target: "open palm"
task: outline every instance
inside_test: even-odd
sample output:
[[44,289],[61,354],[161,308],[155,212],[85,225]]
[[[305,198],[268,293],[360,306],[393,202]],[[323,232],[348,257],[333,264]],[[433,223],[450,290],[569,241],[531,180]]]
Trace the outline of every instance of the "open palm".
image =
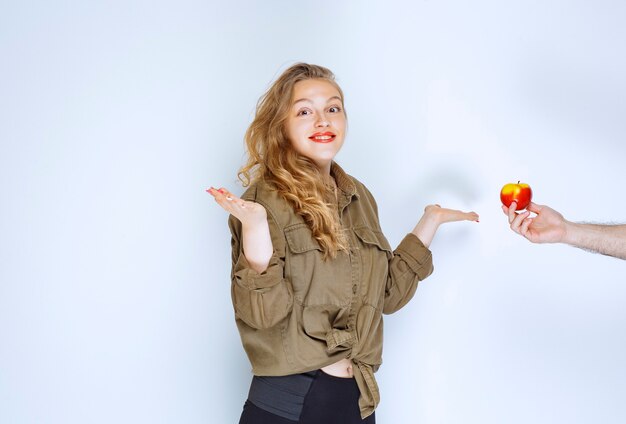
[[214,197],[215,201],[227,212],[231,214],[241,221],[244,224],[253,224],[266,221],[267,213],[264,207],[258,203],[244,200],[236,196],[223,188],[217,189],[211,188],[206,191]]

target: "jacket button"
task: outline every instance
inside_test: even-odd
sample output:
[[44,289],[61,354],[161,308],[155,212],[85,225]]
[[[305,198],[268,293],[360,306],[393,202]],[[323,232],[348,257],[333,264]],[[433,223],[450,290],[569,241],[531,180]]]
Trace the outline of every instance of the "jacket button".
[[356,294],[357,290],[357,286],[355,283],[352,288],[353,294]]

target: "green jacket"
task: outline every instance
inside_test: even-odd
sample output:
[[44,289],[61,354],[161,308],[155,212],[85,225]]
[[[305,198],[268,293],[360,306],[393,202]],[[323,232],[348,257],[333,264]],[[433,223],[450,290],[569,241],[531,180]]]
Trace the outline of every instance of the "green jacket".
[[260,203],[266,210],[274,251],[267,269],[260,274],[249,267],[242,249],[240,221],[231,215],[229,221],[232,237],[232,298],[238,330],[255,375],[264,376],[279,376],[310,371],[332,364],[343,358],[352,359],[355,378],[361,393],[359,404],[362,417],[370,416],[379,402],[380,397],[374,374],[382,363],[383,325],[382,314],[390,314],[402,308],[414,295],[418,283],[433,272],[431,252],[410,232],[393,252],[381,230],[375,200],[365,186],[333,163],[331,170],[338,186],[337,207],[344,230],[348,233],[350,252],[338,252],[336,259],[323,260],[321,249],[304,221],[283,198],[264,181],[255,182],[242,194],[243,199]]

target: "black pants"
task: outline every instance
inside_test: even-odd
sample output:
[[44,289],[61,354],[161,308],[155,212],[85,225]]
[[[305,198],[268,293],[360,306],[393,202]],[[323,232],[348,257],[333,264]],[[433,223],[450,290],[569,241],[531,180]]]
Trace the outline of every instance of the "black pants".
[[371,424],[375,424],[375,415],[373,414],[363,420],[361,419],[358,401],[360,394],[356,382],[353,378],[344,378],[332,376],[319,370],[304,400],[304,404],[299,421],[293,421],[263,410],[249,401],[245,403],[239,424]]

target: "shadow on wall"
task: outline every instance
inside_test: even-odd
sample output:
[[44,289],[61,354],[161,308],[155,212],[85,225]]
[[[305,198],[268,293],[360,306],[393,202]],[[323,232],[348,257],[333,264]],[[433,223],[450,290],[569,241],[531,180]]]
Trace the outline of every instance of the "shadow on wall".
[[[401,206],[403,211],[415,211],[416,203],[421,208],[417,211],[421,217],[422,209],[430,204],[437,204],[447,208],[479,212],[476,208],[481,196],[480,185],[475,172],[449,163],[444,166],[433,167],[420,176],[412,183],[408,185],[411,194],[404,199]],[[473,232],[474,228],[468,224],[476,225],[476,223],[453,223],[440,227],[432,244],[444,243],[451,248],[453,244],[460,247],[467,244],[467,240]],[[406,221],[412,220],[407,216]]]
[[478,184],[468,171],[454,169],[450,168],[439,168],[428,173],[420,178],[419,184],[415,184],[415,188],[413,192],[419,198],[431,202],[429,199],[448,199],[460,206],[441,204],[442,200],[431,201],[440,204],[445,207],[463,207],[475,204],[479,198]]

